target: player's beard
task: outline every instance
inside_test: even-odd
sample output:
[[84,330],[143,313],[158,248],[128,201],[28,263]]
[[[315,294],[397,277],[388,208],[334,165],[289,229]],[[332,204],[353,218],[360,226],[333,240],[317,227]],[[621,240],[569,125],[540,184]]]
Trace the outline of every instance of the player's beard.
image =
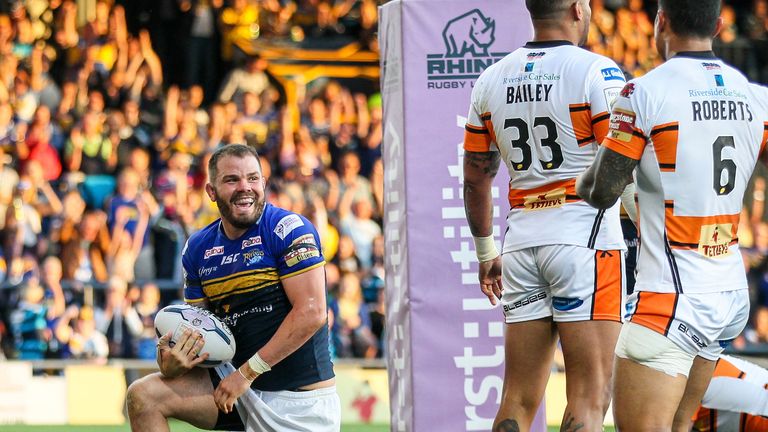
[[[224,219],[233,226],[240,229],[247,229],[257,222],[264,210],[265,200],[262,196],[261,198],[254,194],[240,193],[232,196],[229,201],[226,201],[217,194],[216,203],[223,219]],[[254,211],[248,215],[235,216],[233,210],[234,202],[244,196],[247,197],[252,197],[254,201],[253,207]]]

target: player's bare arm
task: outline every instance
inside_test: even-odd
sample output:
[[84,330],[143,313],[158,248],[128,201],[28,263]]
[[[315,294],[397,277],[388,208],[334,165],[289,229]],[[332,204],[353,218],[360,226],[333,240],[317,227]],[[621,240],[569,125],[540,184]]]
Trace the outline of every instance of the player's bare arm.
[[479,264],[478,278],[482,292],[487,296],[491,304],[495,305],[501,297],[501,260],[494,244],[492,229],[493,205],[491,195],[492,182],[498,171],[500,164],[500,154],[496,152],[479,152],[465,151],[463,167],[464,173],[464,196],[465,210],[470,229],[475,241]]
[[617,200],[628,185],[633,182],[632,174],[639,161],[624,156],[602,145],[599,150],[593,164],[578,178],[576,186],[578,195],[593,207],[604,209],[611,207]]
[[465,151],[463,167],[464,175],[464,186],[463,190],[465,210],[471,233],[475,236],[485,237],[492,234],[492,213],[491,186],[500,166],[500,154],[496,152],[477,152]]
[[[267,367],[277,364],[305,344],[327,321],[327,310],[325,292],[325,275],[323,267],[317,267],[303,273],[283,279],[282,283],[292,308],[268,343],[258,351],[257,355],[260,362],[265,362]],[[250,387],[251,382],[259,376],[259,371],[252,369],[249,361],[239,367],[239,373],[234,373],[230,375],[221,382],[214,392],[214,399],[217,407],[225,413],[233,411],[234,402]]]

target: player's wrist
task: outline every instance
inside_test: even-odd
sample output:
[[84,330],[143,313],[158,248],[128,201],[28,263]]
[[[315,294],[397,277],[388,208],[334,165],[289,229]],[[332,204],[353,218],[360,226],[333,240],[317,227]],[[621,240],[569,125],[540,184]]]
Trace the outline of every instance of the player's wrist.
[[473,236],[476,254],[479,262],[483,262],[492,260],[496,258],[500,255],[498,250],[495,244],[494,235],[483,237],[479,237]]
[[252,382],[260,375],[251,369],[247,362],[246,362],[237,369],[240,374],[245,380],[249,382]]
[[270,371],[271,369],[270,365],[260,357],[259,353],[257,352],[245,363],[252,371],[258,375],[261,375],[265,373]]

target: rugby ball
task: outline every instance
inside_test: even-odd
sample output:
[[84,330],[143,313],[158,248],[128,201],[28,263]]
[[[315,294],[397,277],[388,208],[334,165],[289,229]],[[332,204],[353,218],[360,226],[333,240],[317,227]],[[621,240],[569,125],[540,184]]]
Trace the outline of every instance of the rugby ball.
[[180,339],[184,332],[188,328],[201,333],[205,340],[205,344],[200,353],[209,353],[209,357],[198,366],[205,367],[214,367],[233,358],[236,351],[235,339],[231,331],[219,318],[209,311],[187,304],[168,305],[157,313],[154,321],[155,331],[158,338],[172,331],[171,346]]

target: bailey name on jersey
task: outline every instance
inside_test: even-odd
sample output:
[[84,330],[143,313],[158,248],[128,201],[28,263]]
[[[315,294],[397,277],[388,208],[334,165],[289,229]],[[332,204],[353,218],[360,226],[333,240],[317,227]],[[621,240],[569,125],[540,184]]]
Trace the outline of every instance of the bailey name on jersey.
[[553,85],[554,84],[522,84],[520,85],[507,87],[507,104],[526,102],[548,102]]

